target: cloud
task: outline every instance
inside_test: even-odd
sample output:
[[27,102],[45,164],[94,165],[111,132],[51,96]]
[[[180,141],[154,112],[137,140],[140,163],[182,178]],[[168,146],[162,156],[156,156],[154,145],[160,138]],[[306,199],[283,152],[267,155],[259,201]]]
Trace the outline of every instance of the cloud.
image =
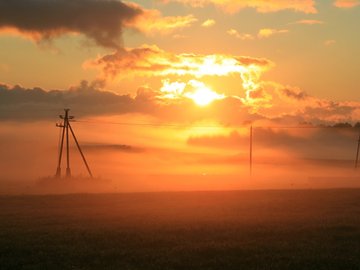
[[278,34],[282,34],[290,32],[288,31],[290,30],[282,29],[281,30],[268,28],[264,28],[259,30],[257,36],[251,34],[245,33],[239,33],[237,30],[233,29],[229,29],[227,32],[229,35],[242,40],[253,40],[257,38],[258,39],[268,38],[272,36]]
[[99,90],[101,86],[98,82],[90,83],[83,81],[79,86],[73,87],[68,90],[56,90],[46,91],[40,88],[27,89],[20,86],[11,86],[0,84],[0,120],[25,120],[34,121],[40,119],[48,119],[52,118],[60,112],[66,107],[75,108],[79,115],[98,115],[116,113],[123,113],[130,112],[135,109],[134,105],[135,101],[128,95],[117,95],[113,93]]
[[157,33],[164,34],[168,34],[174,32],[175,30],[189,27],[198,20],[192,15],[182,16],[164,16],[157,10],[144,10],[142,16],[138,16],[138,17],[135,21],[125,24],[125,26],[136,29],[143,33],[151,35]]
[[183,39],[188,38],[188,36],[180,34],[175,34],[171,37],[174,39]]
[[279,29],[264,28],[262,29],[260,29],[258,33],[258,38],[268,38],[272,36],[278,34],[282,34],[290,32],[288,31],[290,30],[283,29],[277,30]]
[[357,0],[338,0],[334,2],[334,6],[335,6],[339,8],[352,8],[356,7],[360,5],[360,2]]
[[263,117],[284,123],[289,124],[305,122],[317,124],[323,124],[341,122],[356,122],[359,116],[360,110],[360,102],[339,102],[322,99],[309,95],[300,89],[295,87],[281,85],[279,83],[263,81],[254,81],[254,86],[247,88],[246,97],[242,99],[244,105],[248,106],[251,111]]
[[[242,123],[246,121],[270,121],[275,123],[292,124],[307,122],[318,124],[340,122],[356,122],[360,117],[360,102],[337,102],[313,97],[297,87],[289,86],[274,82],[262,80],[261,75],[275,65],[268,59],[243,56],[216,54],[203,55],[199,54],[173,53],[165,51],[155,46],[145,45],[137,48],[125,48],[119,49],[112,53],[87,62],[84,66],[99,68],[101,72],[100,80],[92,83],[83,82],[79,85],[64,91],[55,90],[47,91],[39,88],[27,89],[20,86],[0,85],[0,118],[4,120],[9,119],[32,120],[50,117],[67,107],[79,109],[79,115],[127,114],[136,113],[154,116],[162,121],[177,122],[192,122],[208,119],[232,125]],[[146,87],[139,85],[136,96],[120,95],[111,92],[103,91],[106,80],[136,78],[143,76],[152,78],[163,84],[154,89],[150,86]],[[208,78],[215,77],[238,77],[238,85],[232,84],[235,89],[214,89],[206,83]],[[203,105],[208,103],[212,104],[201,108],[195,104]]]
[[49,40],[64,34],[71,33],[80,33],[95,41],[99,45],[107,47],[118,47],[121,35],[124,25],[130,23],[145,12],[138,6],[132,5],[118,1],[112,0],[107,1],[89,0],[75,0],[71,1],[65,0],[14,0],[10,1],[4,0],[0,0],[0,27],[9,29],[13,28],[27,36],[31,36],[34,40]]
[[244,33],[240,33],[236,30],[234,29],[230,29],[227,31],[227,35],[228,33],[229,35],[242,40],[253,40],[256,38],[253,35],[245,33],[243,34]]
[[300,20],[295,22],[294,24],[300,24],[309,25],[313,25],[324,24],[324,22],[319,20],[315,20],[303,19],[305,20]]
[[[84,80],[80,85],[72,87],[68,90],[52,90],[48,91],[38,88],[28,89],[18,86],[0,85],[0,120],[24,121],[55,120],[58,114],[62,112],[63,108],[71,108],[78,118],[91,116],[137,114],[150,116],[162,123],[191,123],[207,120],[214,121],[226,126],[242,125],[246,122],[260,123],[264,121],[275,125],[282,124],[294,125],[305,122],[317,124],[325,124],[341,122],[349,122],[353,123],[360,120],[360,102],[337,102],[316,98],[309,95],[297,88],[284,86],[271,82],[258,82],[254,80],[254,86],[246,89],[245,97],[240,92],[238,96],[223,96],[213,101],[211,105],[204,107],[197,106],[189,96],[180,94],[175,97],[166,97],[171,93],[163,89],[155,90],[148,87],[140,87],[135,96],[123,95],[116,94],[112,92],[101,90],[102,84],[98,82],[89,83]],[[199,80],[186,83],[167,81],[166,90],[171,86],[191,95],[193,86],[203,85]]]
[[326,40],[324,41],[324,45],[328,47],[333,45],[336,44],[336,40],[330,39],[331,40]]
[[314,0],[296,0],[290,1],[276,0],[272,1],[264,0],[245,0],[241,1],[237,0],[199,0],[195,1],[191,0],[161,0],[165,3],[172,2],[176,2],[188,5],[195,7],[203,7],[206,5],[212,4],[222,9],[228,13],[235,13],[242,9],[247,8],[254,8],[257,12],[264,13],[275,12],[285,10],[292,10],[297,12],[310,13],[317,13]]
[[147,33],[168,33],[180,28],[187,27],[197,20],[192,15],[173,17],[163,17],[159,11],[155,10],[148,10],[143,8],[139,5],[129,2],[123,2],[114,0],[12,0],[0,0],[0,33],[20,35],[38,42],[43,41],[49,41],[64,34],[83,34],[98,45],[106,47],[117,48],[121,47],[121,39],[123,28],[132,28]]
[[118,50],[112,54],[102,56],[95,60],[87,61],[84,65],[85,68],[97,68],[101,69],[104,77],[109,78],[136,76],[161,76],[176,75],[178,76],[191,75],[195,77],[212,76],[226,76],[233,74],[246,72],[251,69],[265,70],[273,66],[272,62],[263,58],[255,58],[244,56],[235,56],[219,54],[208,55],[192,54],[174,54],[163,50],[155,46],[144,45],[138,48]]
[[[289,123],[311,122],[316,123],[324,123],[342,121],[356,121],[356,117],[360,116],[360,108],[359,103],[335,102],[310,96],[299,88],[284,85],[274,82],[261,80],[262,74],[275,65],[268,59],[218,54],[212,55],[188,54],[175,54],[162,50],[158,47],[145,45],[141,47],[132,49],[125,49],[89,62],[85,65],[100,68],[105,79],[124,78],[140,76],[157,77],[164,82],[162,86],[158,91],[148,91],[154,99],[164,104],[177,104],[172,107],[176,112],[178,107],[183,113],[189,109],[188,103],[192,104],[200,99],[189,95],[205,90],[215,97],[210,107],[217,114],[203,114],[206,110],[198,117],[212,117],[233,123],[238,123],[249,119],[260,118],[278,122]],[[213,91],[202,81],[202,77],[209,76],[225,77],[232,75],[239,75],[239,85],[234,87],[243,89],[233,96],[228,96],[223,88]],[[191,107],[186,117],[194,120],[194,111]],[[222,110],[232,112],[227,118],[218,115],[225,115]],[[165,116],[175,115],[163,110]],[[190,80],[197,82],[195,89],[193,83],[189,84]],[[171,82],[169,76],[178,78]],[[194,90],[186,90],[190,84]],[[229,105],[218,110],[214,108],[220,108],[225,104]],[[242,113],[235,113],[238,108]]]
[[84,144],[84,142],[81,147],[87,151],[87,152],[92,151],[98,152],[99,151],[116,151],[130,153],[142,153],[146,150],[143,148],[130,145],[116,144],[106,144],[92,143],[88,143]]
[[216,23],[216,21],[212,19],[207,19],[209,20],[205,20],[201,25],[203,27],[207,27],[205,28],[210,27],[211,27],[215,25]]
[[84,81],[79,85],[66,90],[54,90],[46,91],[39,88],[27,89],[20,86],[16,86],[0,85],[0,121],[23,121],[32,122],[42,120],[49,120],[56,121],[58,118],[58,114],[62,113],[64,108],[70,108],[76,118],[117,115],[140,115],[149,116],[156,120],[156,124],[163,123],[167,124],[172,123],[187,125],[195,122],[210,119],[226,124],[241,124],[245,121],[258,119],[257,113],[249,115],[247,107],[242,105],[242,101],[237,98],[228,97],[223,99],[214,101],[209,107],[199,107],[192,100],[185,96],[181,96],[174,100],[173,99],[165,100],[162,92],[146,87],[140,87],[135,96],[123,95],[116,94],[112,92],[101,90],[102,85],[97,82],[91,83]]

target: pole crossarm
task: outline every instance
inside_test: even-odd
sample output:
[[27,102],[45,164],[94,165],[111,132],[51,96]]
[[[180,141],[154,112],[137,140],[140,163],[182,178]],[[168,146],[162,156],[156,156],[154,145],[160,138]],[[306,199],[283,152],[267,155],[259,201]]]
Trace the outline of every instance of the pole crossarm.
[[66,177],[69,178],[71,177],[70,160],[70,152],[69,145],[70,147],[69,134],[69,129],[72,136],[75,142],[80,153],[84,163],[91,178],[93,178],[93,176],[89,166],[82,151],[74,132],[70,124],[71,120],[72,122],[74,118],[74,116],[70,116],[69,113],[70,109],[64,109],[65,114],[63,115],[59,115],[59,118],[63,120],[63,122],[61,123],[57,123],[56,126],[60,128],[62,128],[61,137],[60,147],[59,151],[58,162],[57,168],[55,176],[56,177],[60,178],[61,176],[61,165],[64,145],[64,141],[65,141],[66,147],[66,165],[67,163],[66,172]]

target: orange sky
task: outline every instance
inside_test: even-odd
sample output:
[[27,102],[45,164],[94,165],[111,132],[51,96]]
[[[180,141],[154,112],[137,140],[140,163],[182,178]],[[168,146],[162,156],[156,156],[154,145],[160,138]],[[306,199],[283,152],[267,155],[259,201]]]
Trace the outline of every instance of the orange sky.
[[[51,174],[56,160],[57,130],[52,126],[63,109],[68,106],[79,120],[88,121],[74,124],[96,170],[105,176],[134,175],[138,177],[177,175],[191,175],[195,177],[223,175],[227,180],[248,173],[249,130],[250,124],[257,126],[257,163],[267,164],[270,156],[271,164],[284,163],[291,165],[290,160],[317,160],[337,160],[340,167],[345,165],[339,161],[353,162],[358,131],[299,131],[260,128],[269,126],[326,125],[347,122],[353,125],[360,121],[360,79],[358,72],[360,39],[357,28],[360,23],[360,2],[356,0],[321,1],[309,0],[303,1],[161,0],[124,2],[112,0],[59,0],[0,0],[0,128],[1,147],[12,153],[8,156],[1,152],[3,178]],[[43,162],[48,169],[41,172]],[[20,163],[23,170],[16,171]]]

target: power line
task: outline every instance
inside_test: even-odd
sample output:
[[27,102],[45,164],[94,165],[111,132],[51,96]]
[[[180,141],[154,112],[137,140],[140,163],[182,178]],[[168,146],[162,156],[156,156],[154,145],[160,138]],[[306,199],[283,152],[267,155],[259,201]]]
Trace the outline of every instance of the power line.
[[[150,123],[128,122],[115,122],[105,121],[85,120],[74,120],[74,122],[82,123],[101,124],[116,125],[129,126],[160,127],[183,128],[207,128],[211,129],[228,128],[236,127],[238,128],[242,127],[243,128],[249,128],[249,125],[234,125],[214,126],[208,125],[204,126],[192,125],[170,124],[162,123]],[[250,125],[254,129],[353,129],[356,127],[344,126],[339,126],[341,127],[333,126],[260,126]]]
[[128,126],[134,126],[153,127],[160,127],[179,128],[203,128],[216,129],[223,128],[226,126],[197,126],[189,125],[169,124],[151,123],[147,123],[127,122],[118,122],[98,121],[78,120],[73,121],[75,122],[82,123],[101,124],[115,125]]

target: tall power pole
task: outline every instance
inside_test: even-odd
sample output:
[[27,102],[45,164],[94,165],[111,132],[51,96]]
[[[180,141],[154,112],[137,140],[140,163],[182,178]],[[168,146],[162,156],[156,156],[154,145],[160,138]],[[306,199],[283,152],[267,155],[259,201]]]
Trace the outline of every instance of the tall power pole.
[[64,138],[66,141],[66,165],[67,163],[66,172],[66,177],[69,178],[71,177],[70,160],[70,151],[69,147],[70,143],[69,138],[69,129],[80,153],[84,163],[91,178],[93,177],[92,173],[79,144],[74,132],[70,124],[70,121],[74,119],[74,116],[70,116],[69,113],[70,109],[64,109],[65,113],[64,115],[59,115],[60,119],[64,120],[61,124],[56,124],[56,126],[62,128],[61,136],[59,153],[58,160],[58,164],[56,172],[55,177],[61,177],[61,165],[64,143]]
[[359,132],[359,136],[357,148],[357,152],[355,162],[355,169],[359,168],[358,167],[359,156],[360,148],[360,134]]
[[251,124],[250,131],[250,136],[249,140],[250,139],[249,143],[250,147],[249,152],[249,164],[250,176],[252,176],[253,162],[253,127]]

